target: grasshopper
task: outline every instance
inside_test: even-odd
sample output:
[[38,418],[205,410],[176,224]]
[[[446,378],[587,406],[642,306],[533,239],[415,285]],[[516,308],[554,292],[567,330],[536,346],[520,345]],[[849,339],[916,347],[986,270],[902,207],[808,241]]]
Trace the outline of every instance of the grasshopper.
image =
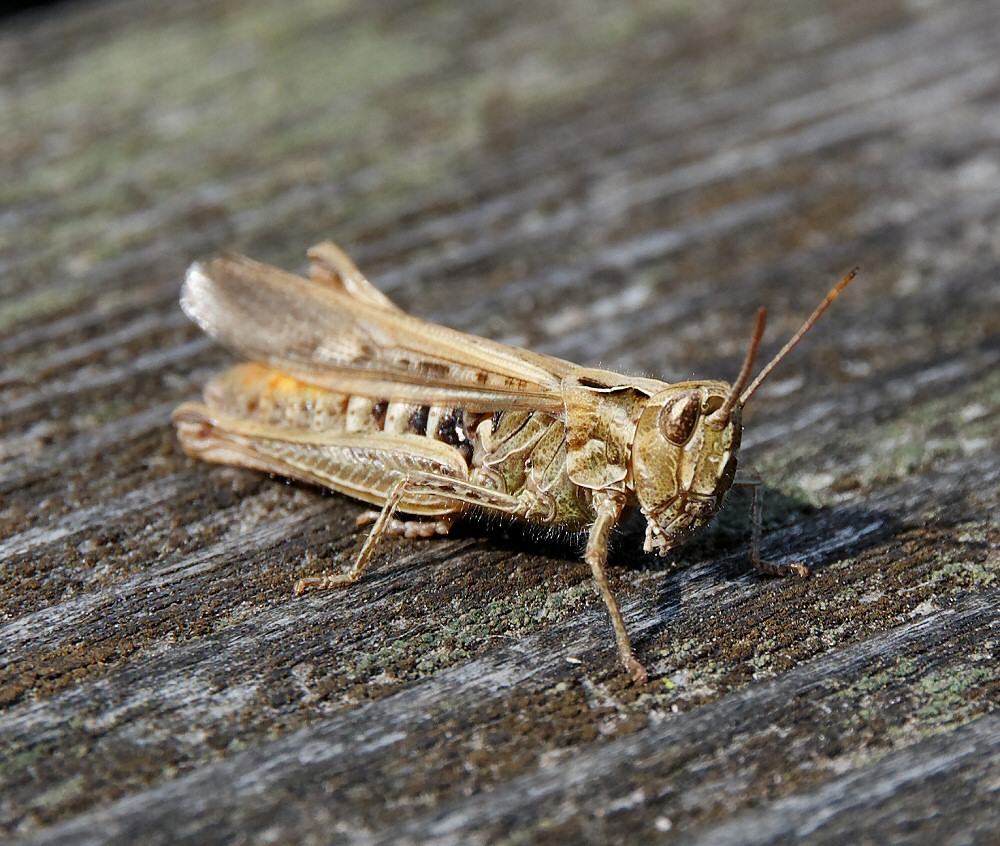
[[[340,248],[326,241],[310,250],[311,266],[308,280],[238,255],[190,266],[180,300],[186,314],[212,337],[250,359],[213,378],[204,389],[204,403],[184,403],[172,415],[184,450],[195,458],[261,470],[329,488],[377,507],[358,519],[373,526],[350,571],[297,580],[294,592],[347,586],[361,577],[379,540],[387,534],[413,538],[447,534],[459,517],[472,509],[547,527],[588,532],[585,557],[608,609],[623,667],[637,683],[649,678],[635,654],[605,571],[609,532],[637,506],[646,520],[645,551],[664,555],[713,518],[734,482],[744,406],[770,372],[811,327],[856,274],[856,269],[841,280],[791,339],[751,383],[751,371],[764,330],[765,310],[759,309],[747,357],[735,382],[701,381],[670,383],[591,368],[462,333],[406,314],[375,288]],[[760,502],[753,487],[751,562],[767,574],[808,573],[803,564],[766,562],[759,556]]]

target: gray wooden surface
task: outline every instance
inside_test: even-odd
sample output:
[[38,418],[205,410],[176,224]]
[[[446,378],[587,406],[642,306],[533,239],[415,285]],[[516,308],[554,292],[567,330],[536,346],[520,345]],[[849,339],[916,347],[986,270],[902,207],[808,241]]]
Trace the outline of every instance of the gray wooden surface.
[[[1000,6],[992,0],[560,3],[92,0],[2,22],[0,46],[0,838],[19,843],[886,843],[984,843],[1000,841],[1000,555]],[[407,310],[457,327],[586,363],[667,378],[733,378],[759,304],[771,312],[765,352],[773,352],[835,279],[856,263],[863,274],[748,410],[743,457],[766,481],[766,555],[809,563],[810,580],[757,578],[745,564],[746,500],[735,496],[715,527],[665,561],[643,556],[638,526],[615,538],[613,581],[653,682],[637,689],[617,670],[609,624],[579,556],[581,543],[472,522],[447,540],[386,542],[369,577],[349,592],[293,597],[292,579],[345,565],[361,546],[357,503],[244,471],[191,463],[178,450],[168,413],[232,358],[199,335],[176,306],[180,278],[191,260],[231,249],[298,271],[308,245],[332,237]]]

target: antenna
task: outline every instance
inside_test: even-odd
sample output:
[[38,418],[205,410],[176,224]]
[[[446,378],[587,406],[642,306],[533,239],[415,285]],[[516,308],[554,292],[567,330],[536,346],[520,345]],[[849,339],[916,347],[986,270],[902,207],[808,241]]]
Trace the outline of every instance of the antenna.
[[750,377],[752,369],[764,331],[766,319],[766,310],[763,306],[758,309],[755,325],[751,339],[750,346],[738,377],[732,386],[723,404],[711,417],[711,426],[718,430],[723,429],[728,421],[732,408],[739,400],[740,394]]
[[[786,356],[815,324],[842,291],[857,275],[859,268],[856,267],[842,279],[829,291],[824,299],[799,329],[762,370],[747,389],[740,395],[739,400],[741,406],[745,405],[769,374]],[[727,398],[725,407],[729,407],[729,398]]]

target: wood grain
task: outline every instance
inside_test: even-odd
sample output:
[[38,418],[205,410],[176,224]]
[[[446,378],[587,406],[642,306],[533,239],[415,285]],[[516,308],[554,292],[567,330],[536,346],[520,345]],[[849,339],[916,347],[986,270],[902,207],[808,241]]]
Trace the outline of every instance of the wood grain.
[[[95,0],[21,13],[0,30],[0,756],[0,836],[14,843],[610,843],[988,843],[1000,838],[997,644],[1000,637],[1000,58],[1000,8],[990,0],[603,4],[456,3]],[[641,554],[641,526],[628,526],[614,541],[612,581],[653,683],[638,689],[617,671],[610,625],[580,557],[581,541],[472,521],[446,540],[386,542],[369,574],[348,592],[295,598],[291,581],[347,564],[364,541],[350,500],[249,472],[189,462],[178,448],[168,414],[232,358],[185,321],[176,299],[188,263],[230,249],[297,271],[310,244],[333,238],[404,308],[435,321],[586,364],[667,378],[734,378],[759,304],[770,310],[764,354],[773,353],[836,278],[858,263],[863,274],[748,408],[742,460],[765,479],[766,556],[808,563],[812,579],[759,579],[745,562],[746,500],[736,495],[713,528],[664,561]]]

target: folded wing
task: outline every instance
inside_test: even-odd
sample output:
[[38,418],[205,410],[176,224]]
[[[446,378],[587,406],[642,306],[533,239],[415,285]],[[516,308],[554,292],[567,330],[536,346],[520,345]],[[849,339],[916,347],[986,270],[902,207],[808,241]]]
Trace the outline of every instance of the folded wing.
[[573,366],[568,362],[473,336],[404,314],[363,279],[350,279],[351,264],[342,253],[332,254],[327,247],[326,257],[334,256],[336,268],[328,264],[312,281],[238,255],[192,265],[187,274],[181,300],[185,312],[208,334],[251,359],[271,365],[300,380],[343,393],[427,404],[461,406],[473,411],[488,411],[500,408],[531,408],[558,414],[563,409],[560,380]]

